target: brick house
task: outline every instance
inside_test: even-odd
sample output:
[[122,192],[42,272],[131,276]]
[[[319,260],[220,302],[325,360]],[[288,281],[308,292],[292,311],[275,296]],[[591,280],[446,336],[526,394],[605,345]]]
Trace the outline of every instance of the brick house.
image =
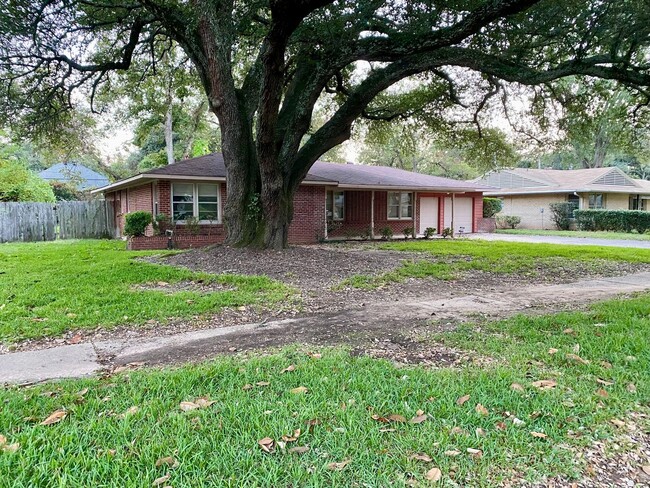
[[[453,224],[456,233],[478,232],[482,216],[483,194],[484,188],[478,184],[425,175],[387,167],[319,162],[315,163],[297,191],[294,203],[294,214],[289,233],[289,242],[293,244],[309,244],[328,239],[380,236],[383,228],[390,228],[396,236],[403,235],[406,228],[413,228],[420,236],[428,226],[435,228],[437,233]],[[184,236],[184,242],[177,247],[191,247],[222,242],[226,233],[222,220],[224,203],[227,197],[226,174],[222,154],[212,154],[182,161],[125,179],[96,190],[114,205],[118,234],[123,235],[125,214],[135,211],[147,211],[155,215],[164,214],[171,217],[174,223],[174,235]],[[166,236],[153,236],[135,244],[132,248],[147,249],[166,247]],[[192,234],[184,224],[190,216],[195,225]]]
[[552,229],[556,227],[551,218],[550,204],[558,202],[572,202],[577,209],[650,210],[650,181],[633,179],[617,167],[568,170],[538,169],[503,169],[489,173],[474,182],[493,188],[486,190],[485,196],[501,198],[503,202],[502,214],[518,216],[522,219],[519,227],[529,229]]

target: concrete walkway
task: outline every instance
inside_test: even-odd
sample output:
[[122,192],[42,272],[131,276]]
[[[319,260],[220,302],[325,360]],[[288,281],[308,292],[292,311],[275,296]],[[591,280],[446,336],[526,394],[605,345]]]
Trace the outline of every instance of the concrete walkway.
[[506,234],[490,233],[488,234],[473,234],[468,236],[468,238],[481,240],[534,243],[557,244],[593,246],[629,248],[650,249],[650,241],[638,240],[626,240],[608,239],[584,237],[573,237],[540,235],[524,235]]
[[347,344],[352,335],[366,334],[370,338],[385,338],[388,331],[398,331],[419,321],[465,317],[481,312],[496,319],[538,306],[544,308],[546,304],[576,304],[607,299],[620,294],[650,290],[650,271],[618,277],[588,280],[565,284],[523,287],[502,292],[441,299],[408,300],[389,303],[371,303],[362,308],[346,310],[331,314],[312,315],[307,317],[202,330],[151,339],[123,339],[56,347],[48,349],[0,355],[0,383],[25,384],[63,378],[74,378],[88,376],[113,367],[133,363],[166,364],[200,360],[233,350],[250,349],[280,346],[293,343],[320,344]]

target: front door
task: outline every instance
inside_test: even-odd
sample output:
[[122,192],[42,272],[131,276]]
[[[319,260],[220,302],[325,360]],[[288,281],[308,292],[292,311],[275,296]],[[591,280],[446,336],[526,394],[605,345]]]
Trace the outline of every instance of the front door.
[[438,225],[438,197],[422,197],[420,200],[420,225],[419,234],[423,234],[426,228],[431,227],[436,229],[436,232],[439,232]]

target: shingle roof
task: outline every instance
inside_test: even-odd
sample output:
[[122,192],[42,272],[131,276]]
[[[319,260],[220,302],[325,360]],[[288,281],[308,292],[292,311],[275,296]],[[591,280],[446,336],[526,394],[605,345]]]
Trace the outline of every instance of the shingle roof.
[[55,181],[72,183],[80,190],[84,190],[102,187],[108,185],[109,181],[107,177],[87,167],[77,163],[67,162],[56,164],[47,169],[40,172],[39,176],[44,179],[50,181]]
[[339,185],[361,187],[391,187],[407,189],[426,189],[467,191],[473,189],[485,189],[480,184],[421,174],[390,167],[332,163],[318,161],[312,167],[309,174],[337,181]]
[[[363,188],[387,188],[437,191],[456,191],[460,192],[484,190],[488,188],[480,184],[421,174],[389,167],[333,163],[318,161],[313,165],[303,183],[320,183],[346,187]],[[113,184],[111,188],[121,186],[121,184],[144,178],[184,177],[197,179],[204,178],[226,178],[226,171],[223,157],[220,152],[200,157],[179,161],[174,164],[151,170],[138,176]]]
[[[220,152],[184,160],[179,161],[173,164],[147,171],[146,174],[176,176],[184,176],[196,178],[199,177],[207,177],[226,178],[226,171],[223,156]],[[309,174],[305,181],[313,181],[326,182],[331,181],[311,174]]]
[[597,192],[624,193],[647,192],[650,188],[641,181],[633,179],[616,167],[599,168],[568,170],[536,169],[526,169],[522,168],[506,169],[491,173],[475,181],[498,188],[500,189],[487,192],[492,195],[513,194],[561,193],[576,192]]

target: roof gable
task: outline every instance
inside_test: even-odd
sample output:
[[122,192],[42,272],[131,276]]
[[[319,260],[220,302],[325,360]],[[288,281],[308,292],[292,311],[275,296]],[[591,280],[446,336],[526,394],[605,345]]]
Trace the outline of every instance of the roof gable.
[[481,179],[481,182],[489,186],[497,188],[511,188],[544,187],[551,186],[553,183],[547,180],[545,181],[540,178],[519,174],[515,171],[507,170],[501,170],[503,171],[492,172]]
[[617,186],[624,186],[635,187],[639,186],[633,180],[617,167],[612,167],[610,171],[609,171],[603,175],[598,177],[590,182],[590,183],[594,185]]
[[74,184],[78,189],[82,190],[101,187],[109,184],[109,180],[106,176],[91,169],[81,164],[75,163],[58,163],[43,171],[39,172],[39,176],[44,179],[50,181],[56,181]]

